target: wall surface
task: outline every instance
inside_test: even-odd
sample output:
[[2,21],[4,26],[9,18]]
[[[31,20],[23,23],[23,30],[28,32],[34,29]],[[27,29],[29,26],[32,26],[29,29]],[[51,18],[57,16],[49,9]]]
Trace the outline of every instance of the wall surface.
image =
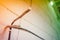
[[[56,28],[55,26],[56,26],[54,22],[56,21],[54,21],[56,16],[52,13],[54,13],[54,11],[50,11],[53,9],[49,9],[52,7],[49,7],[49,3],[48,0],[32,0],[32,2],[31,11],[29,12],[24,16],[22,16],[24,17],[20,19],[13,24],[15,25],[19,25],[23,28],[27,29],[33,32],[46,40],[58,40],[57,36],[58,38]],[[8,40],[8,34],[9,30],[8,28],[5,32],[4,29],[4,28],[6,25],[10,25],[13,20],[20,15],[26,10],[30,7],[31,3],[31,1],[29,0],[30,1],[26,0],[25,1],[23,0],[6,0],[8,1],[4,0],[0,0],[0,40]],[[16,29],[12,29],[11,40],[42,40],[38,38],[37,37],[25,31],[20,30]]]

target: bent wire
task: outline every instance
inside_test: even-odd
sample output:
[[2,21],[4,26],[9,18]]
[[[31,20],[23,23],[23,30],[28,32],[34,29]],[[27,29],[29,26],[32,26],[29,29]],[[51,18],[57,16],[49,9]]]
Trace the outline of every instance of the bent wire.
[[[18,19],[23,17],[24,15],[30,11],[30,9],[27,9],[22,15],[18,17],[14,20],[13,20],[11,24],[12,26],[14,22],[18,20]],[[25,31],[26,31],[34,35],[42,40],[45,40],[41,37],[40,37],[34,33],[26,29],[22,28],[17,28]],[[11,31],[9,31],[9,35],[8,40],[10,40],[11,35]],[[10,30],[12,29],[11,27]]]
[[18,29],[28,32],[41,39],[41,40],[45,40],[45,39],[41,37],[30,31],[26,29],[22,28],[18,28]]
[[[21,18],[27,13],[31,10],[29,9],[27,9],[24,13],[12,21],[11,25],[13,25],[15,21],[16,21]],[[41,37],[30,31],[26,29],[22,28],[17,28],[23,30],[30,33],[34,35],[42,40],[46,40],[45,39]],[[8,40],[10,40],[11,36],[11,31],[9,31],[9,33]],[[1,6],[3,6],[11,12],[15,14],[14,12],[9,9],[4,5]],[[10,30],[12,29],[11,27]]]
[[[30,9],[27,9],[23,14],[12,21],[11,25],[13,25],[14,22],[18,20],[18,19],[23,17],[24,15],[30,11]],[[11,32],[12,31],[9,31],[9,35],[8,40],[10,40]],[[12,29],[11,27],[10,30]]]

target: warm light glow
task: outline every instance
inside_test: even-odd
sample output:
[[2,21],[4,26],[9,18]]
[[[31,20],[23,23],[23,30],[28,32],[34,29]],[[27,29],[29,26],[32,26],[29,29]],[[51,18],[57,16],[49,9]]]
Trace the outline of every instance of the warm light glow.
[[30,10],[33,8],[29,7]]
[[53,2],[52,0],[50,3],[50,4],[52,7],[54,3]]

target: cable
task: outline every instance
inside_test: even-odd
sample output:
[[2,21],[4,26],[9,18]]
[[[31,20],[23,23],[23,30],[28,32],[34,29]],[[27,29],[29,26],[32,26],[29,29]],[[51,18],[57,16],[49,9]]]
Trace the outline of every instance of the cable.
[[[30,11],[30,9],[26,10],[22,15],[16,18],[15,20],[13,20],[13,22],[10,24],[13,25],[14,22],[17,21],[19,18],[22,18],[28,12]],[[43,40],[44,40],[42,37],[40,37],[32,32],[30,31],[22,28],[20,28],[30,33]],[[10,30],[12,29],[10,28]],[[11,33],[11,32],[10,32]],[[11,35],[11,34],[10,35]],[[10,38],[9,39],[10,39]]]
[[[19,15],[15,13],[8,8],[4,5],[1,6],[3,6],[12,13],[17,16],[19,16]],[[9,36],[8,40],[11,38]],[[10,33],[9,35],[11,35]],[[31,2],[31,4],[32,4],[32,3]],[[18,18],[17,17],[17,19],[18,19]],[[13,25],[13,22],[12,23]],[[11,34],[11,31],[10,32]]]
[[[16,16],[20,16],[19,15],[15,13],[8,8],[4,5],[1,6],[3,6],[12,13],[16,15]],[[9,35],[10,35],[10,34],[9,33]],[[50,34],[49,33],[49,35],[50,35]]]
[[17,29],[22,30],[28,32],[41,39],[42,40],[46,40],[41,37],[30,31],[26,29],[22,28],[14,28]]
[[[9,25],[5,27],[12,28],[25,31],[32,34],[33,35],[37,37],[42,40],[46,40],[45,39],[41,37],[30,31],[24,28],[19,27],[21,26],[15,25]],[[18,39],[18,38],[17,37],[17,39]]]
[[23,13],[21,14],[23,15],[21,15],[14,20],[13,20],[11,24],[12,26],[14,22],[20,18],[21,18],[31,10],[29,9],[28,9]]
[[[30,9],[29,9],[22,14],[21,16],[17,17],[16,19],[12,21],[11,25],[13,25],[14,22],[17,21],[19,18],[22,18],[26,13],[30,11]],[[40,37],[39,36],[28,30],[25,29],[23,29],[24,30],[34,35],[37,37],[43,40],[45,40],[42,37]],[[9,32],[9,37],[8,37],[8,40],[10,40],[11,37],[11,30],[12,28],[11,27]],[[8,9],[7,7],[6,9],[8,9],[11,12],[15,14],[14,12]],[[5,7],[5,6],[3,5]],[[21,28],[22,29],[22,28]]]
[[[18,19],[23,17],[26,13],[30,11],[30,9],[27,9],[23,14],[12,21],[11,25],[13,25],[14,22],[18,20]],[[11,31],[9,31],[9,35],[8,40],[10,40],[11,35]],[[11,27],[10,30],[12,29]]]

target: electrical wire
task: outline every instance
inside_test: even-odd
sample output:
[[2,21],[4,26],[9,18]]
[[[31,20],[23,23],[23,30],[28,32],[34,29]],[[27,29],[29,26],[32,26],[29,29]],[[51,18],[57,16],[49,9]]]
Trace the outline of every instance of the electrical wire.
[[[4,5],[1,6],[3,6],[8,10],[17,16],[19,16],[19,15],[15,13],[8,8]],[[50,34],[49,33],[49,35],[50,35]]]
[[[3,7],[4,7],[8,10],[13,14],[17,16],[20,16],[14,12],[1,3]],[[25,18],[24,20],[26,21],[33,25],[35,24],[33,24],[27,20]],[[50,34],[49,33],[49,35],[50,35]]]
[[7,9],[13,13],[14,14],[18,16],[17,14],[7,8]]
[[[58,39],[59,39],[58,35],[59,37],[58,32],[54,27],[50,26],[53,28],[51,29],[54,29],[57,34]],[[32,6],[32,0],[31,0],[30,5],[31,8]],[[28,3],[24,0],[26,4]],[[26,21],[25,18],[24,20]],[[29,20],[28,22],[30,23]],[[46,3],[47,3],[47,2],[46,1]],[[47,6],[47,8],[48,8],[48,7]],[[50,18],[50,20],[51,20],[51,19]],[[50,35],[50,34],[49,33],[49,35]]]
[[[11,24],[12,26],[14,22],[23,16],[28,12],[31,10],[29,8],[27,12],[26,10],[22,15],[18,17],[14,20],[13,20]],[[5,5],[2,4],[2,6],[3,6],[8,10],[14,14],[16,15],[18,14],[16,14],[5,6]],[[11,34],[11,29],[13,28],[10,28],[8,40],[10,40]],[[31,33],[37,37],[40,38],[40,37],[35,34],[31,32],[29,33]]]
[[[11,24],[12,25],[14,25],[12,24],[20,18],[23,17],[26,13],[30,11],[30,9],[28,9],[28,10],[24,12],[21,16],[18,17],[14,20],[13,21]],[[28,30],[21,28],[24,30],[30,33],[43,40],[45,40],[41,37],[40,37],[34,33]],[[11,35],[11,34],[10,33],[10,35]],[[9,37],[9,39],[10,39],[10,38]]]
[[3,6],[8,10],[17,16],[19,16],[19,15],[15,13],[8,8],[4,5],[1,6]]
[[16,15],[18,14],[16,14],[12,11],[7,8],[7,9]]
[[[17,15],[17,14],[7,8],[7,9],[16,15]],[[4,5],[4,7],[5,7],[5,6]]]
[[[6,6],[1,3],[3,7],[4,7],[8,10],[13,14],[17,16],[20,16],[8,8]],[[26,21],[31,24],[34,25],[34,24],[23,18]],[[49,33],[48,35],[50,35]],[[36,26],[36,25],[35,25]],[[37,28],[37,27],[36,27]],[[39,29],[39,28],[38,29]]]
[[46,40],[41,37],[30,31],[26,29],[22,28],[15,28],[21,30],[28,32],[37,37],[41,39],[42,40]]

